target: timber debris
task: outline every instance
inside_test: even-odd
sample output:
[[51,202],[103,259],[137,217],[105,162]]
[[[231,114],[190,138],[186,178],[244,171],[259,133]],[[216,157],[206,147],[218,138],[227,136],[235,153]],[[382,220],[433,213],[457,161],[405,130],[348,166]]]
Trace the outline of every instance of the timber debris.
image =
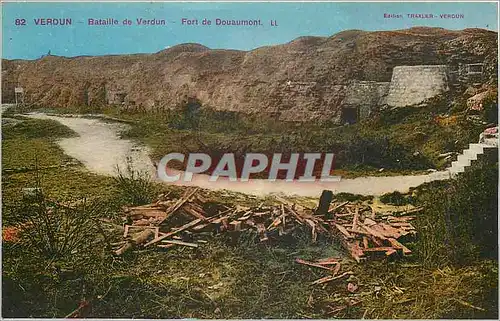
[[[379,213],[369,205],[346,202],[331,202],[331,196],[327,194],[327,205],[323,201],[325,194],[319,207],[315,209],[302,206],[277,196],[276,198],[280,204],[249,207],[237,205],[231,206],[218,204],[217,210],[208,210],[210,202],[201,195],[198,188],[187,189],[179,199],[169,198],[169,195],[160,195],[157,201],[151,204],[122,208],[126,221],[123,228],[123,242],[119,243],[120,247],[114,251],[116,255],[120,255],[133,248],[167,248],[182,246],[196,248],[207,242],[206,236],[223,233],[229,233],[233,236],[246,232],[254,233],[259,242],[271,242],[287,236],[292,236],[295,231],[304,229],[308,232],[313,243],[321,237],[340,243],[358,263],[367,258],[408,255],[412,252],[401,242],[416,235],[416,231],[411,222],[422,208],[414,208],[401,212]],[[333,271],[339,263],[334,261],[320,262],[308,262],[299,260],[298,263]],[[338,271],[327,278],[315,281],[319,284],[343,277],[348,274],[337,275]]]

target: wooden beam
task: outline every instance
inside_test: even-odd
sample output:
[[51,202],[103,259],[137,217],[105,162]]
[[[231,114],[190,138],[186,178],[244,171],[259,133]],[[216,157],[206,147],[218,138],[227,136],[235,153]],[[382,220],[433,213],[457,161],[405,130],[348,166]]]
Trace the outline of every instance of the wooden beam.
[[202,221],[201,219],[196,219],[170,232],[164,234],[156,238],[144,245],[144,247],[146,247],[158,242],[166,238],[176,234],[187,229],[192,227],[196,225]]

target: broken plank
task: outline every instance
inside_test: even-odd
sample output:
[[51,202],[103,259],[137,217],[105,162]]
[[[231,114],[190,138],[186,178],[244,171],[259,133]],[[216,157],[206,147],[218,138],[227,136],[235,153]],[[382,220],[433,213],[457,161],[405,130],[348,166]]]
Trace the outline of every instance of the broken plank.
[[297,258],[295,261],[296,263],[306,265],[323,269],[331,271],[333,271],[333,269],[329,267],[327,267],[321,264],[307,261]]
[[305,219],[306,223],[311,227],[311,232],[312,242],[315,243],[317,239],[316,225],[313,221],[309,219]]
[[335,223],[334,222],[335,227],[345,236],[348,238],[352,238],[352,235],[348,232],[346,228],[339,224]]
[[412,224],[404,222],[391,222],[390,225],[394,227],[404,227],[413,228]]
[[338,262],[343,259],[340,257],[328,257],[330,258],[325,258],[317,260],[318,263],[321,264],[328,264]]
[[282,203],[280,207],[281,213],[282,229],[286,226],[286,215],[284,207],[284,203],[283,205]]
[[366,236],[365,236],[363,236],[363,245],[366,250],[369,246],[368,239]]
[[304,224],[304,218],[302,217],[290,207],[285,205],[284,207],[292,214],[301,225]]
[[354,215],[352,225],[352,227],[355,231],[357,228],[357,226],[359,218],[359,209],[360,208],[356,207]]
[[199,245],[195,243],[192,243],[175,240],[163,240],[160,242],[164,243],[178,245],[186,246],[190,247],[197,248]]
[[234,229],[232,230],[237,231],[241,231],[242,222],[240,221],[234,221],[230,222],[230,225],[233,225]]
[[203,215],[203,214],[198,211],[200,210],[195,209],[193,205],[191,204],[185,204],[182,209],[187,213],[196,218],[200,219],[204,221],[208,219]]
[[188,201],[190,197],[194,195],[199,189],[198,186],[191,191],[189,193],[188,191],[186,196],[184,196],[176,202],[177,203],[173,205],[168,209],[166,211],[166,216],[160,221],[159,221],[157,225],[159,225],[163,223],[166,219],[181,207],[184,203]]
[[249,210],[236,220],[243,221],[244,221],[250,218],[253,214],[251,210]]
[[352,271],[347,271],[349,272],[344,272],[343,274],[336,276],[329,276],[321,278],[311,283],[313,285],[324,284],[322,283],[330,282],[335,280],[340,279],[346,276],[354,274]]
[[367,226],[371,226],[377,224],[375,221],[369,218],[365,218],[364,222],[362,223]]
[[140,219],[138,220],[137,220],[133,222],[133,226],[149,226],[151,223],[149,219]]
[[149,204],[145,205],[129,207],[125,206],[124,209],[125,211],[136,210],[161,210],[162,208],[156,204]]
[[357,241],[354,242],[345,244],[350,253],[353,258],[359,263],[360,263],[362,255],[363,257],[364,255],[363,249],[359,246],[359,242]]
[[119,249],[115,251],[116,256],[117,255],[121,255],[127,251],[133,248],[133,247],[143,243],[147,241],[147,240],[150,236],[154,235],[154,233],[151,229],[147,229],[136,235],[133,239],[129,241]]
[[126,238],[128,234],[129,226],[130,225],[125,225],[124,227],[124,231],[123,238]]
[[162,217],[162,218],[167,216],[167,214],[165,211],[158,209],[143,209],[139,210],[137,209],[133,209],[126,215],[131,216],[138,216],[140,215],[144,217]]
[[389,256],[397,252],[397,250],[392,248],[387,251],[385,253],[386,256]]
[[175,246],[177,244],[160,244],[158,245],[157,246],[157,247],[164,248],[170,248]]
[[346,201],[338,205],[332,205],[332,206],[328,211],[328,212],[333,213],[338,209],[342,208],[343,207],[349,203],[349,201]]
[[223,221],[228,219],[230,217],[228,216],[225,216],[217,218],[213,219],[210,219],[209,222],[215,224],[219,224],[223,222]]
[[413,252],[398,241],[397,240],[392,238],[388,238],[388,240],[394,248],[399,249],[401,249],[403,252],[403,254],[407,255],[412,253]]
[[281,224],[282,220],[281,221],[281,217],[279,217],[275,219],[267,228],[269,230],[276,227]]
[[388,256],[389,256],[397,252],[397,250],[392,247],[375,247],[377,248],[372,248],[364,249],[365,252],[385,252],[385,255]]
[[201,224],[193,227],[192,230],[195,231],[199,231],[205,228],[211,224],[209,223],[204,223],[206,224]]
[[369,227],[363,224],[359,223],[359,226],[365,230],[370,234],[380,239],[384,240],[387,238],[379,232],[373,229],[373,225],[372,227]]
[[372,228],[386,237],[390,238],[390,237],[398,239],[401,235],[401,231],[387,224],[383,223],[379,223],[379,224],[372,226]]
[[387,218],[391,223],[392,221],[399,222],[407,222],[415,219],[417,217],[413,216],[408,216],[400,217],[388,216]]
[[173,231],[167,233],[155,239],[144,245],[144,247],[146,247],[153,244],[158,242],[168,237],[176,234],[187,229],[192,227],[196,225],[202,221],[201,219],[196,219],[178,228]]
[[390,250],[394,250],[394,248],[390,247],[375,247],[373,248],[369,248],[362,250],[365,252],[385,252]]

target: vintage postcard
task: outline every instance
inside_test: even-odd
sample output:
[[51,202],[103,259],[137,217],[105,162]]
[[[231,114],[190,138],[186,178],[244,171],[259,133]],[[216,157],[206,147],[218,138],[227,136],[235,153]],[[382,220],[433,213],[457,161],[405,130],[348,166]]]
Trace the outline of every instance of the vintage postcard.
[[2,318],[293,319],[498,319],[498,2],[19,2],[2,2],[1,116],[2,222]]

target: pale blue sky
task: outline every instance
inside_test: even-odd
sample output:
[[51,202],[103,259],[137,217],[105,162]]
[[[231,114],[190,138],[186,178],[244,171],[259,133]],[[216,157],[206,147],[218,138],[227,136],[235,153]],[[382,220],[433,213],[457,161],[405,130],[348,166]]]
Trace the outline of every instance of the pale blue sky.
[[[329,36],[343,30],[353,29],[370,30],[387,30],[408,28],[414,26],[432,26],[450,29],[479,28],[497,30],[497,3],[311,3],[47,3],[3,3],[3,57],[35,59],[51,50],[51,54],[66,56],[136,53],[152,53],[180,43],[197,42],[212,48],[219,48],[247,50],[262,46],[285,43],[300,36]],[[214,19],[261,19],[264,25],[256,27],[248,26],[231,27],[209,26],[181,26],[181,18]],[[71,18],[73,22],[72,26],[35,26],[34,18],[59,18]],[[410,13],[455,14],[464,14],[464,19],[443,19],[438,17],[431,19],[409,19],[406,15]],[[87,26],[87,18],[113,18],[119,20],[120,26]],[[135,18],[156,19],[166,19],[167,26],[141,26],[135,25]],[[384,19],[384,13],[404,14],[402,19]],[[126,18],[133,20],[134,26],[122,26],[121,21]],[[15,26],[15,19],[26,19],[26,26]],[[269,20],[277,20],[278,26],[273,28],[269,24]]]

